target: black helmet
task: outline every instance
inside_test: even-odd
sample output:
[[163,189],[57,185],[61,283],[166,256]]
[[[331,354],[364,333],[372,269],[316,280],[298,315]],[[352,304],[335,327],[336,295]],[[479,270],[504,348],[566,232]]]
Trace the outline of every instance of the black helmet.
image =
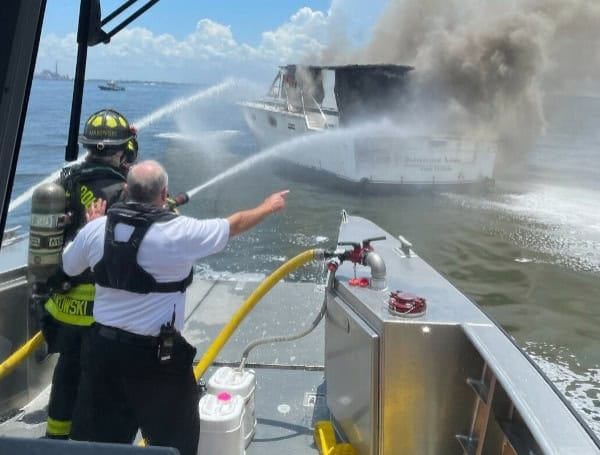
[[128,141],[124,149],[123,159],[126,164],[130,165],[136,162],[138,157],[138,153],[139,147],[137,139],[134,137]]
[[109,156],[125,148],[124,146],[132,139],[136,138],[136,131],[120,113],[111,109],[106,109],[97,112],[91,115],[86,122],[83,134],[79,136],[79,142],[94,154],[98,155]]

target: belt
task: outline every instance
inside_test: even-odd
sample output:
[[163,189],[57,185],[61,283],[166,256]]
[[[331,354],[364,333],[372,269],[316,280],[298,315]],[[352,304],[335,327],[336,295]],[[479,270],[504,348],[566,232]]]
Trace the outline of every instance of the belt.
[[136,334],[116,328],[95,323],[96,330],[99,335],[107,339],[125,344],[127,344],[145,347],[152,347],[154,348],[158,346],[158,337],[149,336]]

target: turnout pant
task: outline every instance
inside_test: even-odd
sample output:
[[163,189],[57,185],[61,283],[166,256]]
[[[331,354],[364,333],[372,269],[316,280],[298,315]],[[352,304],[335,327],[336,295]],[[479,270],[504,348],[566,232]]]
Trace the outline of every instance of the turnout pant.
[[150,445],[175,447],[184,455],[196,455],[198,446],[199,430],[198,390],[192,366],[196,350],[179,334],[175,337],[172,360],[166,364],[161,364],[157,357],[158,338],[139,335],[94,323],[90,331],[90,337],[83,366],[79,397],[73,420],[72,439],[102,442],[133,443],[138,429]]
[[72,424],[72,416],[77,396],[80,378],[81,366],[81,355],[82,343],[89,327],[69,325],[58,322],[48,315],[46,326],[51,325],[52,338],[49,342],[49,352],[59,352],[59,357],[54,370],[48,408],[48,414],[46,432],[47,437],[55,439],[68,439]]

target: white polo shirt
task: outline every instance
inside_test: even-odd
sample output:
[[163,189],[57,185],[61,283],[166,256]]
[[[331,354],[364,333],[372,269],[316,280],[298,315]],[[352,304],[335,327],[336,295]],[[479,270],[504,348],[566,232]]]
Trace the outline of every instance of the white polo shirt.
[[[157,222],[152,224],[145,236],[138,251],[138,264],[160,282],[180,281],[186,278],[196,260],[224,250],[229,238],[229,222],[225,219],[199,220],[184,216],[179,216],[166,222]],[[105,325],[119,328],[136,334],[158,336],[161,325],[171,321],[174,310],[176,315],[175,326],[179,331],[183,328],[185,308],[185,292],[137,294],[127,291],[103,287],[96,284],[96,291],[93,315],[97,322]],[[68,275],[75,276],[98,263],[103,256],[106,216],[102,216],[86,224],[71,243],[66,246],[63,253],[63,269]],[[133,231],[133,227],[120,223],[115,226],[115,239],[119,241],[127,241]]]

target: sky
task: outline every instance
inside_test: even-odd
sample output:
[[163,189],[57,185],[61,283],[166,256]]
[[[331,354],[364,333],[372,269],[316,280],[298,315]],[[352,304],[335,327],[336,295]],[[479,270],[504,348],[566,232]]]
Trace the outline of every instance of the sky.
[[[242,75],[257,79],[275,73],[277,65],[298,62],[309,62],[321,53],[334,36],[344,35],[344,41],[358,47],[366,43],[386,4],[386,0],[236,0],[207,1],[191,0],[161,0],[148,11],[115,36],[109,45],[100,44],[89,49],[86,77],[91,79],[146,80],[197,83],[214,83],[228,76]],[[58,67],[59,73],[73,77],[77,50],[76,35],[78,4],[75,0],[48,0],[37,63],[36,71]],[[109,31],[146,1],[139,1],[124,13],[103,27],[104,31]],[[101,0],[103,18],[122,4],[125,0]]]

